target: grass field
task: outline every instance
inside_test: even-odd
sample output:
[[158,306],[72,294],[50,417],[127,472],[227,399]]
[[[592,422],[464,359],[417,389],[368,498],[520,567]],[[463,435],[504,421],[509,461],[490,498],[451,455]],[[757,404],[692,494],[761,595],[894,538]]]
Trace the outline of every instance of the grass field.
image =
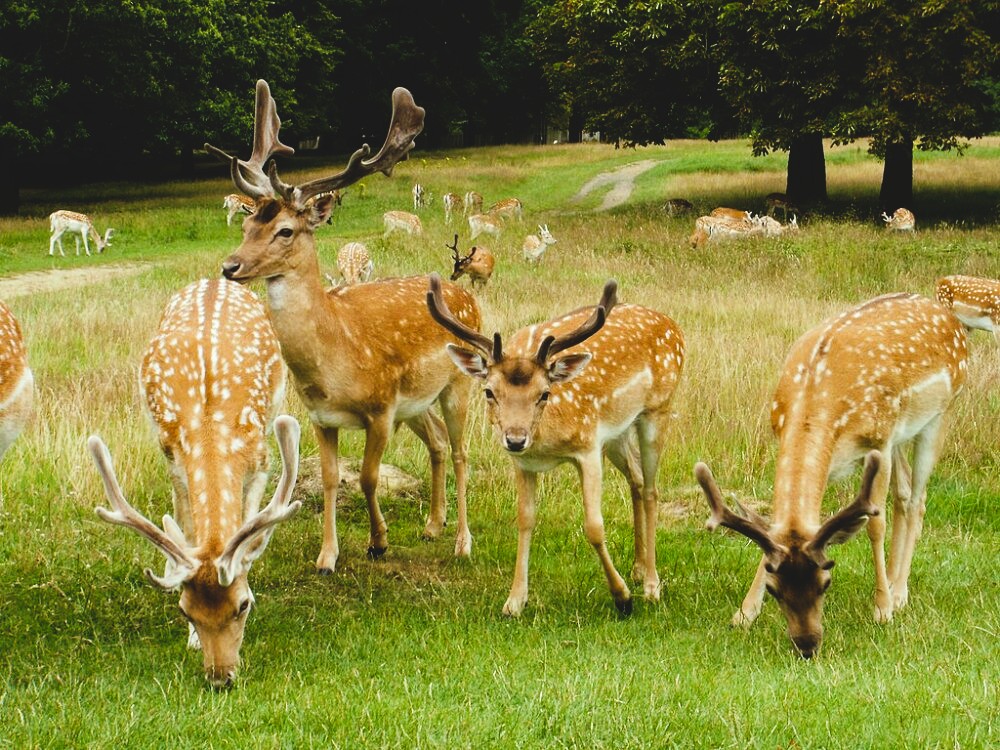
[[[866,535],[835,550],[834,583],[827,597],[824,648],[811,662],[797,658],[773,601],[748,633],[727,624],[752,578],[760,552],[736,535],[704,532],[707,507],[691,473],[696,460],[709,461],[723,489],[767,511],[776,452],[766,412],[784,355],[798,335],[827,316],[875,295],[898,290],[932,294],[935,278],[950,272],[999,277],[1000,138],[974,142],[965,155],[917,154],[915,166],[915,235],[889,236],[874,215],[881,167],[857,146],[828,149],[830,212],[807,216],[797,235],[688,248],[693,218],[667,218],[659,208],[666,198],[686,197],[706,212],[717,204],[762,210],[764,194],[784,189],[784,156],[753,159],[745,142],[680,142],[633,152],[599,144],[416,153],[389,180],[377,175],[351,191],[317,239],[322,265],[332,271],[338,246],[351,239],[368,242],[380,277],[450,270],[451,236],[468,246],[465,226],[445,227],[440,195],[477,189],[491,202],[515,194],[526,204],[526,223],[491,244],[499,265],[480,301],[487,329],[506,332],[596,300],[607,277],[618,278],[620,299],[663,310],[685,331],[688,355],[658,481],[661,494],[657,556],[665,591],[658,605],[639,601],[630,619],[617,617],[597,561],[583,534],[577,474],[565,467],[545,476],[532,552],[530,600],[520,621],[502,618],[517,545],[512,471],[484,419],[482,397],[475,395],[470,423],[472,560],[455,561],[449,532],[431,544],[418,540],[427,508],[429,473],[423,446],[406,430],[393,437],[385,459],[422,480],[418,493],[382,497],[392,546],[380,562],[366,560],[367,516],[359,493],[346,493],[339,512],[341,557],[333,577],[316,576],[322,500],[315,481],[302,483],[303,511],[281,527],[249,577],[259,605],[250,616],[237,688],[223,693],[208,690],[174,596],[147,586],[141,567],[159,568],[162,558],[144,539],[99,521],[92,508],[107,503],[84,442],[95,431],[110,445],[125,491],[140,510],[156,520],[170,509],[169,481],[136,392],[137,366],[168,296],[196,278],[219,275],[220,261],[239,244],[239,228],[226,226],[221,198],[233,188],[222,176],[185,183],[89,185],[71,189],[24,191],[21,217],[0,219],[0,285],[22,272],[143,263],[141,272],[106,282],[7,298],[25,332],[37,386],[37,415],[0,464],[0,747],[191,747],[234,748],[477,747],[985,748],[1000,745],[1000,588],[995,566],[1000,552],[997,347],[988,334],[972,334],[970,375],[930,488],[925,528],[915,555],[908,606],[885,626],[871,621],[873,578]],[[58,207],[82,211],[118,232],[109,253],[89,258],[49,258],[47,214]],[[630,509],[626,485],[608,466],[603,504],[611,554],[624,574],[632,567]],[[599,214],[600,192],[574,202],[580,186],[597,174],[641,159],[655,159],[624,206]],[[381,239],[383,210],[408,209],[414,180],[433,191],[423,237]],[[522,236],[544,221],[559,241],[534,269],[519,258]],[[292,159],[281,170],[285,181],[300,182],[341,166]],[[828,513],[853,498],[858,476],[828,489]],[[303,429],[303,474],[315,480],[315,442]],[[340,445],[349,462],[361,456],[361,433],[347,433]],[[304,409],[292,393],[286,409],[307,426]]]

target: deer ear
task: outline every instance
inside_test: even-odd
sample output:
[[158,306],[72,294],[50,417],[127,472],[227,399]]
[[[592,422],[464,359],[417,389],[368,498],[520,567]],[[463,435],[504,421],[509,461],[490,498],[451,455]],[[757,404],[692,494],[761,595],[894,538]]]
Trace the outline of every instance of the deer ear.
[[592,355],[587,352],[582,352],[568,355],[554,360],[549,367],[547,372],[548,378],[551,383],[560,383],[569,381],[578,376],[592,359]]
[[447,353],[460,370],[471,377],[482,379],[486,378],[488,374],[488,368],[486,360],[481,354],[460,347],[450,343],[446,345]]
[[317,198],[307,209],[307,218],[310,228],[314,229],[327,221],[330,217],[333,209],[334,199],[334,195],[330,193]]

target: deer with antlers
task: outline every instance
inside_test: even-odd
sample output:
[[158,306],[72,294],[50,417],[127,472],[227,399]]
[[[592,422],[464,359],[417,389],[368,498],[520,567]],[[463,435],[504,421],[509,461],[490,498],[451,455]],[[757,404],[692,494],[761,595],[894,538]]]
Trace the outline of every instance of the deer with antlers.
[[885,211],[881,215],[882,220],[885,222],[887,230],[896,231],[906,231],[911,232],[915,231],[915,216],[913,212],[905,208],[897,208],[890,217]]
[[445,245],[452,251],[453,263],[453,271],[450,277],[451,281],[457,281],[462,275],[467,275],[473,288],[478,285],[484,286],[491,276],[495,265],[495,259],[492,253],[484,247],[472,246],[469,255],[461,256],[457,247],[458,235],[456,234],[452,245]]
[[[145,351],[140,368],[140,386],[162,450],[168,460],[173,488],[174,515],[164,515],[161,529],[130,505],[116,478],[109,451],[96,434],[88,443],[112,507],[95,509],[103,521],[128,527],[148,540],[168,558],[163,577],[146,568],[145,576],[153,586],[166,591],[181,589],[180,608],[189,623],[189,646],[202,649],[205,676],[214,688],[230,687],[236,674],[247,617],[254,600],[246,577],[252,564],[265,550],[277,524],[289,518],[302,503],[290,501],[298,466],[299,424],[289,416],[274,417],[284,399],[285,373],[278,344],[263,306],[253,293],[235,283],[221,279],[196,281],[172,297],[167,305],[158,330]],[[262,511],[258,508],[267,483],[268,454],[265,433],[272,421],[283,464],[282,474],[270,503]]]
[[535,520],[535,496],[539,474],[567,461],[575,466],[581,478],[585,535],[597,553],[617,609],[625,615],[632,610],[631,592],[609,556],[601,512],[603,460],[604,453],[629,482],[633,509],[635,554],[632,579],[642,583],[645,599],[660,600],[660,582],[655,563],[655,537],[657,513],[656,472],[667,436],[671,401],[684,361],[684,341],[681,331],[668,316],[638,305],[616,305],[616,282],[608,281],[598,306],[579,309],[548,322],[521,329],[504,345],[498,332],[492,340],[469,327],[452,313],[442,293],[441,280],[432,274],[426,304],[437,322],[473,348],[448,345],[448,353],[463,373],[482,382],[489,416],[502,446],[514,461],[518,498],[518,543],[513,584],[502,612],[509,616],[520,616],[528,598],[528,561]]
[[17,320],[8,306],[0,300],[0,459],[21,432],[30,418],[33,409],[34,381],[32,372],[27,362],[27,352],[21,329]]
[[1000,345],[1000,281],[993,279],[960,275],[952,275],[938,279],[936,286],[936,299],[951,310],[968,330],[977,329],[991,332]]
[[[363,429],[366,437],[360,478],[370,517],[369,557],[379,558],[388,547],[387,527],[376,496],[380,460],[395,425],[405,422],[429,449],[431,464],[431,504],[424,537],[438,538],[446,522],[445,463],[450,442],[454,468],[458,513],[455,555],[469,556],[472,543],[466,512],[466,451],[464,433],[470,384],[452,367],[444,346],[455,340],[433,322],[423,303],[427,277],[390,279],[324,291],[313,233],[329,216],[330,201],[323,197],[306,209],[308,197],[342,188],[378,171],[390,176],[396,163],[406,158],[423,126],[424,113],[406,89],[396,88],[392,95],[393,111],[386,142],[373,157],[367,144],[356,150],[341,173],[296,186],[282,182],[272,161],[267,175],[263,165],[272,156],[292,152],[278,140],[280,122],[266,82],[258,80],[253,153],[249,162],[208,147],[228,160],[236,187],[258,199],[258,211],[243,224],[243,243],[222,264],[223,275],[239,282],[264,279],[271,319],[297,391],[311,418],[319,445],[324,498],[323,542],[316,565],[321,573],[333,572],[339,553],[336,529],[336,494],[339,483],[338,449],[340,429]],[[450,283],[443,294],[467,327],[479,328],[481,315],[473,295]],[[435,401],[439,403],[444,421],[430,410]]]
[[[737,513],[727,507],[707,465],[699,462],[694,471],[711,507],[708,529],[722,525],[747,537],[764,552],[753,583],[732,623],[747,628],[761,612],[765,590],[777,600],[788,624],[789,635],[802,657],[811,658],[821,645],[823,597],[831,582],[829,548],[847,541],[867,526],[875,568],[875,620],[884,623],[907,603],[910,566],[925,511],[927,484],[944,438],[947,414],[967,375],[966,334],[957,319],[938,302],[910,293],[878,297],[832,318],[806,333],[795,343],[784,364],[771,408],[771,426],[779,441],[771,521],[740,505]],[[862,457],[865,461],[860,492],[853,502],[823,522],[820,508],[828,480],[846,475]],[[888,568],[885,561],[885,502],[892,478],[894,497],[893,530]],[[903,449],[912,444],[912,470]]]
[[62,241],[62,235],[68,232],[76,235],[76,255],[79,255],[81,236],[87,257],[91,255],[88,241],[88,237],[93,239],[98,253],[102,253],[110,245],[110,241],[114,234],[114,228],[107,228],[103,237],[96,230],[91,219],[86,214],[65,210],[58,210],[49,215],[51,234],[49,256],[54,255],[55,246],[58,244],[60,255],[65,257]]

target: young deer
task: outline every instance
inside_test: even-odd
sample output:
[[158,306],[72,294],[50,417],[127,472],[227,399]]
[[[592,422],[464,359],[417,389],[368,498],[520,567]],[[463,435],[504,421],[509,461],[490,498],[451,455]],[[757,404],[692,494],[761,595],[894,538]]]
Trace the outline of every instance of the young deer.
[[630,590],[614,566],[606,547],[601,508],[603,453],[622,472],[630,486],[633,510],[635,555],[632,579],[642,582],[645,599],[659,600],[660,584],[655,562],[657,503],[656,474],[671,414],[669,405],[681,371],[684,355],[684,338],[675,323],[665,315],[637,305],[615,305],[616,283],[609,280],[597,308],[581,308],[549,322],[520,329],[504,347],[499,332],[491,339],[470,328],[452,314],[442,294],[440,278],[432,274],[426,301],[434,319],[474,349],[448,345],[448,353],[462,372],[483,382],[489,417],[503,446],[514,462],[518,496],[518,550],[512,587],[502,612],[513,617],[521,613],[528,598],[528,560],[535,519],[535,498],[538,474],[567,461],[575,466],[581,478],[586,536],[597,553],[618,611],[628,614],[632,606]]
[[451,223],[453,213],[462,208],[463,204],[462,198],[457,194],[448,191],[443,197],[444,212],[446,225]]
[[503,226],[501,218],[491,213],[485,214],[473,214],[468,217],[468,222],[470,229],[470,240],[474,240],[481,234],[488,234],[499,239]]
[[10,308],[0,300],[0,460],[31,417],[33,407],[34,387],[33,374],[27,363],[27,353],[21,329]]
[[[765,589],[777,600],[787,621],[789,634],[802,657],[810,658],[821,645],[823,596],[831,581],[828,547],[848,541],[868,524],[875,570],[875,620],[883,623],[907,603],[910,565],[924,515],[927,484],[944,438],[947,414],[966,377],[966,335],[958,320],[939,303],[910,293],[881,296],[832,318],[806,333],[794,344],[784,364],[771,409],[771,425],[779,441],[771,522],[741,506],[738,514],[728,509],[707,465],[699,462],[694,470],[711,507],[710,530],[721,524],[743,535],[759,546],[764,554],[751,587],[732,623],[747,627],[760,615]],[[828,479],[844,476],[867,453],[860,491],[855,501],[823,523],[820,507]],[[888,569],[885,563],[885,501],[894,472],[894,520]],[[912,443],[912,471],[903,451]]]
[[485,248],[475,246],[471,248],[470,253],[466,256],[461,256],[457,248],[458,237],[456,233],[452,246],[446,245],[452,252],[454,266],[450,281],[456,281],[463,275],[468,275],[473,289],[478,285],[484,286],[491,276],[495,265],[495,259],[492,253]]
[[91,255],[88,242],[88,237],[94,238],[98,254],[110,246],[110,242],[115,230],[107,227],[103,239],[97,232],[90,218],[84,214],[65,210],[59,210],[49,215],[51,234],[49,256],[54,255],[55,244],[59,246],[60,256],[65,257],[61,236],[67,232],[79,235],[76,239],[76,255],[79,255],[80,236],[82,236],[84,248],[87,256]]
[[890,216],[883,212],[881,217],[886,224],[886,230],[915,232],[915,216],[912,211],[905,208],[899,208]]
[[402,211],[388,211],[383,214],[383,219],[385,230],[383,234],[383,239],[388,238],[390,234],[396,231],[400,231],[410,235],[418,235],[422,234],[422,224],[420,218],[414,214]]
[[475,191],[469,191],[464,194],[463,200],[464,210],[464,215],[469,216],[482,213],[483,203],[483,196],[479,193]]
[[374,268],[373,261],[366,246],[359,242],[349,242],[342,246],[338,252],[337,263],[342,282],[347,285],[355,284],[369,281]]
[[531,263],[537,263],[550,246],[558,242],[551,234],[548,229],[547,225],[538,225],[539,235],[532,234],[527,236],[522,245],[522,251],[524,259]]
[[[340,551],[336,533],[336,495],[339,484],[338,450],[340,429],[364,429],[366,434],[360,480],[370,517],[369,556],[379,558],[389,546],[386,525],[376,497],[379,464],[394,426],[404,422],[428,446],[431,462],[431,503],[424,538],[437,538],[446,521],[445,464],[450,441],[458,507],[455,555],[469,556],[472,542],[466,511],[466,448],[463,440],[470,384],[452,367],[444,346],[455,340],[434,324],[424,305],[425,277],[390,279],[324,291],[313,234],[330,213],[330,201],[324,197],[305,210],[304,202],[313,195],[347,186],[377,171],[389,175],[398,161],[405,159],[423,125],[424,113],[407,90],[398,87],[392,94],[393,110],[388,136],[379,153],[369,158],[368,145],[354,152],[343,172],[296,186],[283,183],[272,163],[268,177],[262,167],[271,155],[287,149],[278,140],[280,122],[266,82],[258,81],[253,155],[248,163],[210,148],[228,159],[236,186],[260,200],[258,211],[243,224],[243,243],[222,264],[225,277],[242,282],[265,280],[271,320],[300,397],[311,418],[319,445],[324,497],[323,545],[316,563],[321,574],[333,572]],[[467,326],[479,328],[481,315],[473,295],[451,283],[446,288],[447,299]],[[440,404],[444,422],[430,410],[436,400]]]
[[505,220],[511,218],[522,221],[523,207],[522,202],[516,198],[508,198],[495,203],[489,208],[487,213]]
[[938,279],[936,286],[936,298],[953,312],[967,329],[977,329],[991,332],[1000,345],[1000,281],[984,278],[959,275],[953,275]]
[[239,213],[246,215],[252,214],[255,210],[255,202],[250,198],[236,193],[232,193],[225,196],[223,206],[227,211],[227,226],[231,226],[232,219]]
[[[151,541],[168,559],[162,578],[147,568],[144,573],[152,585],[166,591],[181,589],[180,608],[190,625],[189,646],[202,649],[205,676],[215,688],[228,687],[235,677],[247,617],[254,599],[246,578],[252,563],[263,553],[277,524],[291,516],[302,503],[289,501],[297,475],[299,426],[289,415],[273,419],[284,397],[285,372],[277,342],[262,304],[250,291],[232,282],[220,279],[195,282],[170,298],[158,330],[145,351],[140,369],[140,384],[161,448],[168,460],[173,488],[174,516],[165,515],[160,529],[127,502],[116,477],[108,450],[100,438],[92,435],[88,443],[113,510],[95,509],[102,520],[127,527]],[[268,453],[265,432],[272,420],[283,463],[282,475],[270,504],[258,510],[267,480]]]

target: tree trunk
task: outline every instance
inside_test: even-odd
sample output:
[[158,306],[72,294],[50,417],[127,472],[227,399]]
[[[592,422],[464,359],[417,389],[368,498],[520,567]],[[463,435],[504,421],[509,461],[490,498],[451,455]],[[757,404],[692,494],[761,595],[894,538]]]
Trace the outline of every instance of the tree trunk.
[[19,208],[19,196],[18,173],[15,163],[13,148],[8,144],[0,142],[0,175],[4,175],[4,179],[0,181],[0,215],[17,215]]
[[570,111],[568,126],[568,139],[570,143],[581,143],[585,118],[583,113],[574,104]]
[[881,211],[891,214],[900,207],[912,208],[913,194],[913,142],[911,138],[900,142],[887,145],[879,201]]
[[789,150],[786,187],[786,195],[789,201],[801,207],[811,204],[820,203],[827,201],[825,159],[821,134],[805,134],[793,141]]

